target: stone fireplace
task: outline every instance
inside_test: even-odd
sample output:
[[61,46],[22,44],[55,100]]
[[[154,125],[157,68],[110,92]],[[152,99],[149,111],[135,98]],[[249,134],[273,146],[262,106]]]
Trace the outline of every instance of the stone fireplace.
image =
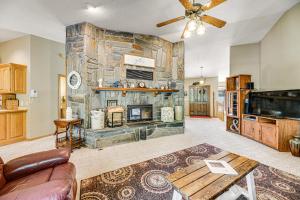
[[[164,123],[160,122],[161,108],[165,107],[184,106],[184,42],[172,43],[155,36],[132,33],[113,31],[100,28],[88,23],[81,23],[67,27],[66,37],[67,74],[74,70],[78,72],[82,78],[82,83],[79,89],[75,90],[68,88],[68,104],[80,117],[84,119],[84,124],[86,131],[88,146],[96,148],[108,146],[115,141],[136,141],[153,137],[183,133],[184,127],[184,122]],[[114,130],[107,128],[103,130],[90,130],[90,111],[96,109],[105,109],[109,100],[116,100],[117,104],[125,109],[124,118],[125,123],[124,127],[116,128]],[[115,81],[125,80],[136,85],[139,81],[143,81],[147,88],[159,88],[170,83],[180,92],[172,93],[163,93],[156,95],[149,92],[127,92],[126,97],[119,91],[105,91],[97,92],[93,89],[98,85],[98,79],[103,79],[103,87],[111,87]],[[125,54],[141,56],[147,58],[152,58],[156,61],[154,68],[123,64],[123,57]],[[152,113],[140,111],[141,116],[138,119],[138,109],[133,109],[136,107],[145,108],[152,104]],[[141,121],[150,123],[138,126],[131,123]],[[132,119],[128,118],[132,114]],[[102,142],[98,141],[103,138]]]

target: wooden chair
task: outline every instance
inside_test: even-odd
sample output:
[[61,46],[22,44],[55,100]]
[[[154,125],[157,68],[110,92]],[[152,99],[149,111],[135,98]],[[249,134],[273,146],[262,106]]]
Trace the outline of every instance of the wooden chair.
[[[55,145],[56,143],[56,148],[65,147],[67,146],[71,148],[72,152],[74,148],[80,148],[82,144],[81,130],[82,120],[82,119],[67,120],[65,119],[57,119],[59,120],[55,120],[54,123],[56,127],[55,136],[56,134],[56,140]],[[78,128],[78,136],[77,138],[73,137],[73,128],[76,127]],[[59,137],[60,134],[65,134],[65,137]]]

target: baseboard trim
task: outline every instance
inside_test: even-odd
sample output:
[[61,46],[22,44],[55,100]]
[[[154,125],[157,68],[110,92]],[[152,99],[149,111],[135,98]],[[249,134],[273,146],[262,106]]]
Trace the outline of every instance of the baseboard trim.
[[41,136],[30,138],[26,138],[26,141],[31,141],[43,138],[48,137],[54,134],[52,133],[50,134],[49,134]]

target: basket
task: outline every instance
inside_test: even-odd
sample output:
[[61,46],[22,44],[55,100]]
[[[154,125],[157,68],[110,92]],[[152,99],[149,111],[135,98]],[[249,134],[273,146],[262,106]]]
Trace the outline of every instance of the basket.
[[19,102],[20,101],[16,99],[14,100],[6,100],[6,109],[9,110],[18,110]]

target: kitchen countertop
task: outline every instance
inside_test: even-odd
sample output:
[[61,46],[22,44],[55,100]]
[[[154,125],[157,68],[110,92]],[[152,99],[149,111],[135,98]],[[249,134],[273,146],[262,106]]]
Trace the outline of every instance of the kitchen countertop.
[[27,112],[28,109],[23,107],[19,107],[18,110],[5,110],[7,109],[0,110],[0,114],[4,113],[8,113],[23,112]]

